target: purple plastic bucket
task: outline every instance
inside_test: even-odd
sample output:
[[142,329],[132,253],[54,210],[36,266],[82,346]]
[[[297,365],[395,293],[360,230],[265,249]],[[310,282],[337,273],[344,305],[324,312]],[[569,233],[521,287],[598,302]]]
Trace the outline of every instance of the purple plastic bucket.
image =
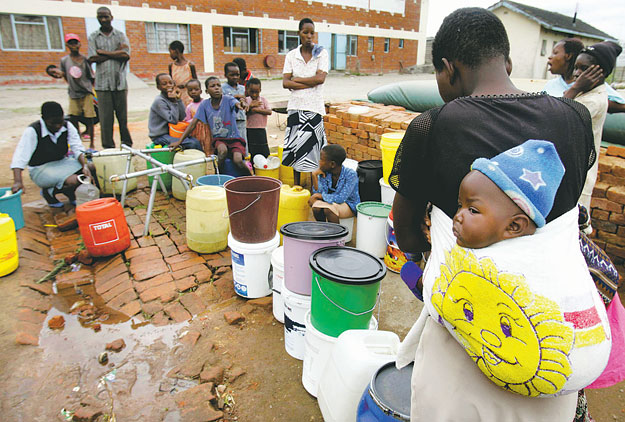
[[348,229],[339,224],[323,222],[294,222],[283,225],[279,231],[283,235],[284,253],[284,282],[289,291],[302,295],[311,295],[312,279],[312,273],[309,264],[310,256],[318,249],[329,246],[343,246],[345,238],[348,234]]

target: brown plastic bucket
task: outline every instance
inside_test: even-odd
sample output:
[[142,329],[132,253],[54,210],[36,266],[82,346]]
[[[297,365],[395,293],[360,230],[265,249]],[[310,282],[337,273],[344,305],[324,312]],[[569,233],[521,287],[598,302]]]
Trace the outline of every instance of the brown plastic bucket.
[[257,176],[244,176],[227,181],[224,185],[228,207],[230,224],[230,232],[235,240],[244,243],[261,243],[271,241],[276,235],[276,230],[281,184],[279,180],[267,177]]

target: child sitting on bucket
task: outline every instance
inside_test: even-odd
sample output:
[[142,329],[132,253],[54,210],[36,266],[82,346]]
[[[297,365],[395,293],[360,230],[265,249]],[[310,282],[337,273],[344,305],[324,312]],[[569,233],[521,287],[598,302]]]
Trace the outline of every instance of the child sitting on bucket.
[[225,160],[231,153],[233,162],[241,174],[251,175],[250,169],[245,163],[243,158],[246,153],[246,143],[239,133],[236,123],[236,111],[241,110],[247,110],[247,103],[243,103],[232,96],[223,94],[219,79],[213,76],[208,78],[205,83],[207,92],[210,96],[210,100],[202,101],[197,110],[192,121],[182,135],[177,143],[170,145],[175,147],[191,134],[197,125],[198,120],[208,125],[211,131],[213,147],[217,150],[219,171],[223,174]]
[[331,144],[323,147],[320,155],[319,168],[312,173],[313,187],[313,193],[308,202],[312,209],[316,221],[325,221],[339,223],[340,218],[348,218],[356,215],[356,207],[360,201],[358,186],[358,177],[356,171],[342,165],[347,156],[345,150],[341,145]]
[[469,172],[463,179],[459,188],[458,209],[453,219],[453,232],[459,246],[476,249],[487,247],[502,240],[533,234],[539,228],[544,226],[565,170],[553,144],[547,141],[529,140],[521,145],[504,152],[490,159],[479,158],[474,161]]

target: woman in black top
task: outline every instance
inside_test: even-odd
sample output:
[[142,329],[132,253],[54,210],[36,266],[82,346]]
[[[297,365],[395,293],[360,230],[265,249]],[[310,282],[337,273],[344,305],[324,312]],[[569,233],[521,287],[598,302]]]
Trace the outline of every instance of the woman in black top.
[[[506,71],[506,59],[509,55],[509,44],[505,28],[497,17],[486,9],[468,8],[455,11],[445,19],[434,40],[432,52],[439,91],[446,104],[423,113],[413,120],[397,152],[389,183],[397,192],[393,206],[395,230],[400,248],[408,252],[428,251],[430,246],[420,229],[428,202],[435,205],[452,219],[456,211],[459,184],[475,159],[481,157],[489,158],[531,139],[550,140],[555,146],[566,170],[547,223],[576,206],[588,170],[595,160],[590,115],[584,107],[570,100],[522,92],[513,85]],[[527,420],[571,421],[575,410],[576,394],[554,398],[534,399],[510,393],[498,388],[479,372],[473,372],[475,365],[446,330],[429,318],[420,339],[415,369],[412,387],[412,420],[514,421]]]

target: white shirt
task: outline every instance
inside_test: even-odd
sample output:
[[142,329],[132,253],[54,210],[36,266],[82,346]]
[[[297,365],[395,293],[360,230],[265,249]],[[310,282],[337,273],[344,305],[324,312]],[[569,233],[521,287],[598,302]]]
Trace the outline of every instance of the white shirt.
[[[28,167],[29,171],[37,166],[27,166],[36,149],[38,141],[35,129],[29,126],[24,132],[14,152],[11,164],[11,168],[18,168],[23,169]],[[44,122],[40,117],[41,131],[42,138],[49,135],[52,142],[57,143],[58,138],[64,131],[68,131],[68,144],[70,148],[74,153],[77,158],[85,151],[77,131],[71,123],[67,122],[67,130],[64,125],[57,133],[51,134]]]
[[[313,57],[306,63],[301,53],[301,46],[289,52],[286,57],[284,63],[283,74],[292,74],[293,77],[299,77],[306,78],[315,76],[318,70],[328,73],[329,67],[329,56],[327,50],[323,49],[317,57]],[[287,107],[288,110],[299,110],[312,111],[321,115],[325,115],[325,107],[323,97],[323,83],[312,88],[292,90]]]
[[574,100],[584,105],[588,110],[592,119],[592,125],[594,140],[594,145],[597,156],[595,162],[587,174],[580,201],[587,209],[590,209],[590,205],[593,189],[596,183],[598,171],[599,157],[599,151],[601,144],[603,126],[607,117],[608,101],[608,97],[605,85],[600,85],[587,92],[578,95]]

